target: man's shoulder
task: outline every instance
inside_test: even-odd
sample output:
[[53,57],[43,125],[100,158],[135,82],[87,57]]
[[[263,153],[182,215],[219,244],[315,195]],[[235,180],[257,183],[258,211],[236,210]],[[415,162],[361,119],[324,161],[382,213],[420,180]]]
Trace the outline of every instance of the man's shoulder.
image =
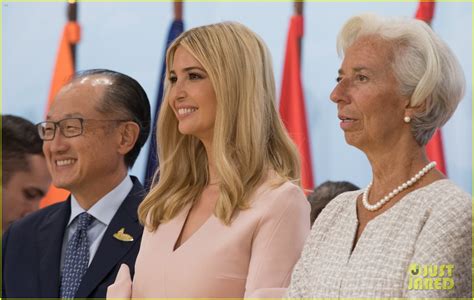
[[134,176],[130,176],[132,180],[133,184],[133,186],[129,193],[127,195],[124,202],[120,207],[119,210],[123,209],[127,209],[131,213],[136,215],[137,213],[138,207],[145,197],[146,195],[146,191],[145,189],[139,180]]
[[23,231],[25,230],[29,232],[33,229],[37,229],[41,224],[47,221],[52,221],[53,219],[63,217],[63,213],[66,213],[69,205],[67,200],[65,201],[53,204],[34,212],[15,222],[10,226],[10,231]]
[[136,198],[137,200],[141,202],[146,195],[146,191],[144,187],[138,178],[134,176],[130,176],[130,177],[132,181],[133,185],[132,189],[127,196],[128,197]]

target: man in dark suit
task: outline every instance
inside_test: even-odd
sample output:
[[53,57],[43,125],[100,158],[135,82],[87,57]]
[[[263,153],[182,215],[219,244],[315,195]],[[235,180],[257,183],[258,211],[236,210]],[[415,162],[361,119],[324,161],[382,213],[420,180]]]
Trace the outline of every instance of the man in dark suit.
[[150,106],[145,92],[138,82],[124,74],[107,70],[91,70],[77,73],[71,81],[60,90],[44,122],[37,124],[39,135],[44,140],[43,148],[54,185],[69,190],[72,194],[66,201],[47,207],[13,223],[3,236],[3,285],[2,294],[4,298],[68,298],[105,297],[107,288],[113,282],[121,264],[125,263],[133,269],[138,252],[143,229],[137,219],[137,208],[144,196],[143,187],[137,179],[128,175],[128,169],[132,167],[148,135],[150,127]]

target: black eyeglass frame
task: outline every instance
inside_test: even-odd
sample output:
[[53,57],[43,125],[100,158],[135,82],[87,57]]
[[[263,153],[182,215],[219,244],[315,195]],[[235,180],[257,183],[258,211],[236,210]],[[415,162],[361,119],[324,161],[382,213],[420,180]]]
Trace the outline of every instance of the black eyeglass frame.
[[[77,117],[68,117],[70,118],[65,118],[58,121],[44,121],[36,124],[37,129],[40,137],[43,141],[50,141],[54,140],[58,127],[62,136],[67,138],[71,138],[79,136],[83,134],[84,130],[84,122],[91,121],[114,122],[136,122],[132,120],[126,119],[89,119]],[[63,128],[60,124],[68,120],[78,120],[80,123],[80,131],[76,134],[66,134]],[[45,124],[53,124],[54,130],[51,138],[45,139],[43,129],[45,128]]]

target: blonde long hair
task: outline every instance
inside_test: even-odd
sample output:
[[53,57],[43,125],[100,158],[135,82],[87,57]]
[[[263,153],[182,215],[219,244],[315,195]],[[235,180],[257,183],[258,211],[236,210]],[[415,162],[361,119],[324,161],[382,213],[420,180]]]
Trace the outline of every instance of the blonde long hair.
[[[235,211],[248,208],[249,195],[259,186],[269,170],[274,170],[281,178],[276,185],[288,180],[300,185],[300,165],[297,149],[289,137],[275,108],[275,85],[270,54],[262,39],[246,27],[236,22],[225,22],[195,28],[182,33],[168,49],[166,57],[166,74],[170,74],[176,49],[181,46],[194,56],[202,65],[208,74],[216,95],[217,103],[215,124],[212,143],[217,175],[220,181],[220,194],[217,201],[214,213],[223,223],[229,225]],[[200,140],[193,136],[181,134],[178,130],[178,122],[169,104],[169,81],[165,79],[165,92],[159,115],[157,134],[159,169],[154,178],[160,177],[138,209],[140,222],[154,232],[160,223],[168,221],[177,215],[186,205],[195,201],[208,183],[209,175],[206,151]]]

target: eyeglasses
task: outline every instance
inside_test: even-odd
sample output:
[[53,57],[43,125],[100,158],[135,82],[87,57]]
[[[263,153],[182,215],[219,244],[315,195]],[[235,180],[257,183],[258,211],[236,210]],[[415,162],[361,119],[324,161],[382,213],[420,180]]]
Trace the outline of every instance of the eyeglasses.
[[74,118],[66,118],[56,122],[50,121],[46,121],[36,124],[37,129],[40,137],[43,141],[50,141],[54,139],[57,127],[59,128],[62,135],[67,138],[70,138],[82,135],[83,133],[84,125],[83,127],[84,122],[92,121],[107,122],[127,122],[131,120],[98,120],[94,119]]

